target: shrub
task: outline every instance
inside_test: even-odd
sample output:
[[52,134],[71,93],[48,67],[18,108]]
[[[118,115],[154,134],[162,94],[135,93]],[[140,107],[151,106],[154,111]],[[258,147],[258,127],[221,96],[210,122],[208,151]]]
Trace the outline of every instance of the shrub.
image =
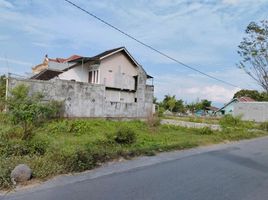
[[122,127],[121,127],[117,130],[115,134],[115,138],[114,138],[117,143],[122,144],[133,144],[136,140],[136,136],[137,138],[135,131],[129,127],[125,126],[124,126]]
[[61,103],[53,101],[46,103],[42,101],[43,96],[39,93],[35,93],[30,96],[29,93],[29,88],[22,84],[15,87],[10,93],[11,94],[7,101],[8,109],[8,113],[11,117],[14,124],[20,124],[23,128],[23,139],[28,139],[33,135],[31,135],[33,127],[37,124],[51,118],[57,117],[60,111]]
[[151,117],[150,116],[147,120],[147,124],[150,126],[148,127],[158,127],[161,123],[161,119],[156,115]]
[[241,127],[243,124],[241,120],[241,116],[233,117],[235,116],[230,115],[226,115],[220,119],[219,123],[223,128],[230,127]]
[[264,122],[262,122],[259,127],[260,127],[260,129],[267,131],[268,131],[268,121]]
[[163,117],[164,115],[165,110],[162,106],[161,108],[159,105],[156,113],[158,117]]

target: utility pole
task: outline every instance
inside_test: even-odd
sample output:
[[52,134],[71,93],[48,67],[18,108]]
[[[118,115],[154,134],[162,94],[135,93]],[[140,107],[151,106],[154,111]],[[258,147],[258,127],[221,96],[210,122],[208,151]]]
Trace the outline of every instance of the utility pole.
[[[9,90],[9,84],[10,74],[8,71],[6,78],[6,86],[5,99],[6,103],[7,102],[9,93],[8,88]],[[7,108],[8,110],[7,105],[5,102],[5,107],[4,111],[7,112]]]

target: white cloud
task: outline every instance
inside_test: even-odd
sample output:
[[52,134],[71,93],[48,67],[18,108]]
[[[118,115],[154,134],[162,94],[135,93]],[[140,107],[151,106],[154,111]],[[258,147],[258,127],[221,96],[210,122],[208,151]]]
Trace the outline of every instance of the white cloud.
[[[260,12],[266,0],[256,0],[253,5],[252,0],[223,0],[218,3],[211,1],[167,0],[108,1],[88,1],[76,0],[78,4],[143,41],[181,61],[205,72],[210,70],[209,74],[229,82],[229,81],[247,88],[255,83],[244,77],[241,71],[235,70],[222,69],[221,66],[233,66],[237,61],[235,56],[237,46],[242,37],[245,26],[251,20],[267,17],[267,12]],[[95,19],[88,16],[68,4],[50,0],[44,1],[40,0],[32,1],[12,1],[16,9],[6,9],[11,7],[6,0],[0,0],[0,28],[19,35],[10,44],[14,43],[14,53],[20,44],[20,40],[23,40],[26,50],[33,48],[35,52],[41,52],[36,57],[42,57],[45,51],[56,56],[66,55],[77,53],[88,56],[93,55],[99,51],[119,46],[126,46],[139,62],[148,64],[150,69],[149,74],[159,74],[163,68],[168,68],[167,73],[155,77],[156,95],[161,97],[165,94],[172,93],[176,94],[178,98],[182,98],[188,101],[194,100],[198,97],[210,99],[214,101],[224,102],[233,95],[234,89],[211,80],[197,74],[192,75],[188,69],[184,70],[180,67],[171,67],[171,61],[149,50],[99,22]],[[36,58],[32,58],[30,62],[9,60],[10,63],[32,66],[31,62],[36,62]],[[32,55],[28,54],[24,57],[30,59]],[[5,52],[5,45],[0,51]],[[186,71],[188,75],[179,74]],[[15,52],[19,54],[27,54],[23,52]],[[236,5],[234,9],[229,5]],[[22,58],[24,56],[13,56]]]
[[[196,99],[207,99],[217,103],[225,103],[229,101],[233,97],[234,93],[240,90],[240,88],[236,88],[208,79],[201,75],[197,74],[189,74],[185,75],[177,73],[167,74],[159,75],[155,77],[155,94],[159,99],[163,98],[166,94],[176,95],[177,98],[180,98],[188,102],[196,101]],[[217,78],[225,80],[239,86],[244,89],[260,89],[255,82],[251,80],[248,76],[238,69],[234,68],[235,69],[223,70],[215,72],[208,72],[212,75]]]
[[8,1],[4,0],[0,0],[0,9],[1,7],[6,8],[13,8],[14,7],[13,4]]
[[199,87],[193,87],[182,89],[183,92],[187,95],[193,95],[201,99],[207,99],[213,102],[222,103],[228,102],[233,96],[235,92],[236,92],[240,90],[239,88],[227,89],[226,87],[218,85],[214,85]]

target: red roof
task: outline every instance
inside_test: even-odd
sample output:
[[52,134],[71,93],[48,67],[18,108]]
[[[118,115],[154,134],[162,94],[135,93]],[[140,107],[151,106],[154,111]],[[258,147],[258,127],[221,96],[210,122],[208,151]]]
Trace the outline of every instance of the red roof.
[[241,97],[237,99],[239,100],[237,101],[242,102],[255,102],[255,100],[249,97]]
[[71,61],[82,57],[78,55],[73,55],[67,58],[54,58],[56,59],[49,58],[49,61],[58,62],[59,63],[63,63]]

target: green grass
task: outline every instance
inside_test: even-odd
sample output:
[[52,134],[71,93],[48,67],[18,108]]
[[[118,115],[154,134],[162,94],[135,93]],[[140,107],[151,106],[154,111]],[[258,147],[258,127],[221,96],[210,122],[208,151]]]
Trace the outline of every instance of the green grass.
[[[33,137],[26,141],[22,139],[22,131],[21,127],[11,124],[6,116],[0,114],[0,188],[10,188],[11,184],[9,176],[11,171],[17,164],[24,163],[29,165],[33,170],[33,177],[37,179],[46,179],[55,175],[73,172],[79,172],[97,167],[102,163],[121,157],[128,158],[141,155],[153,155],[157,152],[184,149],[205,145],[229,141],[252,138],[265,135],[268,133],[259,131],[255,132],[249,132],[243,128],[231,129],[233,128],[226,128],[221,132],[210,131],[206,128],[202,129],[192,129],[169,125],[162,125],[138,121],[132,121],[124,122],[92,119],[92,120],[79,119],[75,120],[60,120],[48,122],[33,130]],[[115,139],[119,129],[135,134],[135,140],[131,140],[130,144],[120,144]]]

